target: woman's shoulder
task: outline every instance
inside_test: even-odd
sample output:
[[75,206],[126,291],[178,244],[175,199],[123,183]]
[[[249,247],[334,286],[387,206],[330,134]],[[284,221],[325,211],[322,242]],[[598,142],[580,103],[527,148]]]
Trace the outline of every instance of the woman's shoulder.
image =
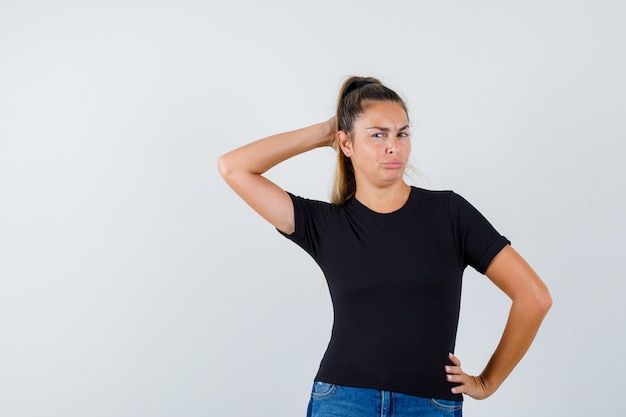
[[293,193],[288,191],[286,191],[294,203],[295,205],[296,203],[313,206],[330,208],[334,205],[326,201],[320,199],[305,197]]
[[327,217],[338,210],[341,210],[341,206],[336,206],[324,200],[306,197],[287,192],[291,199],[293,204],[296,215],[308,213],[310,215],[317,217]]
[[450,190],[436,190],[421,188],[422,187],[411,186],[413,193],[422,198],[427,198],[439,200],[447,200],[451,198],[451,196],[459,196],[454,191]]
[[433,190],[416,187],[412,187],[417,199],[423,204],[421,205],[428,204],[434,208],[445,209],[449,212],[455,212],[459,210],[465,210],[472,206],[464,197],[452,190]]

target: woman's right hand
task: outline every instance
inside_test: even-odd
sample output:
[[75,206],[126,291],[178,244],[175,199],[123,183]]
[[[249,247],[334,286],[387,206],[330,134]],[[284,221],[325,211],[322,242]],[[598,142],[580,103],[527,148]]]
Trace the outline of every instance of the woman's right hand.
[[450,382],[458,384],[457,386],[453,387],[451,392],[454,394],[464,394],[478,400],[485,399],[493,393],[488,391],[482,376],[472,376],[463,371],[461,367],[461,361],[454,355],[450,352],[449,357],[454,366],[445,366],[446,375],[446,379]]

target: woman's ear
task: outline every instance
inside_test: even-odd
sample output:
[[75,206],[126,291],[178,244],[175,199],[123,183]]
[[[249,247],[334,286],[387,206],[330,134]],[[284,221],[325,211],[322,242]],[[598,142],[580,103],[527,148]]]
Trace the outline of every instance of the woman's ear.
[[341,130],[337,132],[337,141],[342,151],[346,157],[351,157],[352,155],[352,142],[350,137],[348,133],[342,130]]

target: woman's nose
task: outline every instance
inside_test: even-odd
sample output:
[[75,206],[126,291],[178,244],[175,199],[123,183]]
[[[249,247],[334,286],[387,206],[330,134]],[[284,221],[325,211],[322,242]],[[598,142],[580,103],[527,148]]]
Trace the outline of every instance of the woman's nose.
[[387,150],[386,148],[387,153],[391,154],[397,152],[398,148],[398,139],[394,137],[393,137],[389,139],[387,143]]

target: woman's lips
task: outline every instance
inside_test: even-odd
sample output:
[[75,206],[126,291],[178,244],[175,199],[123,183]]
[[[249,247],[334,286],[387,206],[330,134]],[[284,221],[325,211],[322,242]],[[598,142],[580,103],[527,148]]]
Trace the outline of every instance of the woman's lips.
[[387,162],[383,163],[383,166],[388,169],[398,169],[403,167],[404,165],[402,162],[398,161],[389,161],[391,162]]

